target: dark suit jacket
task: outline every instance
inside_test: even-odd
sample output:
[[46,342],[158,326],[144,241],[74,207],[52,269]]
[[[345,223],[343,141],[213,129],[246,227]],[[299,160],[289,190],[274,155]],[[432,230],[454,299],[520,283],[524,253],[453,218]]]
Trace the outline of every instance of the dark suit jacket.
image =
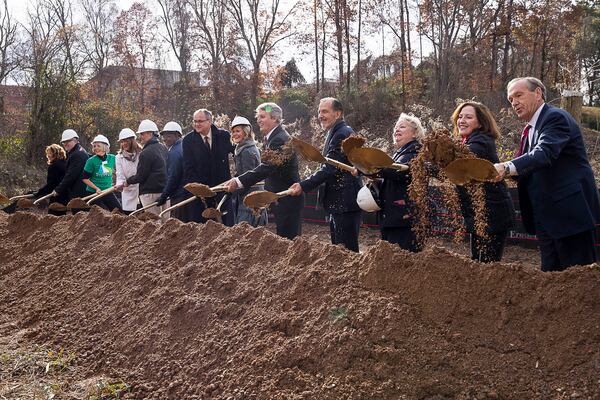
[[[229,154],[233,153],[234,147],[231,141],[229,132],[211,125],[211,147],[207,147],[202,136],[194,130],[190,132],[182,140],[183,160],[183,167],[184,183],[190,183],[194,182],[205,184],[211,187],[216,186],[230,179],[231,175],[229,165]],[[196,200],[187,207],[189,221],[204,222],[205,220],[201,215],[205,207],[203,202]],[[223,219],[225,225],[233,225],[233,212],[231,212],[231,202],[229,197],[220,209],[227,212]],[[208,207],[215,207],[225,193],[219,193],[215,197],[204,199]]]
[[[514,208],[505,181],[495,182],[496,183],[487,182],[483,184],[485,199],[487,229],[487,233],[494,234],[509,230],[513,224],[514,218]],[[471,152],[479,158],[485,159],[493,163],[499,163],[495,141],[493,137],[481,131],[475,131],[470,134],[465,143]],[[475,214],[470,196],[466,188],[458,185],[457,189],[461,205],[461,210],[465,220],[466,230],[471,233],[475,233]]]
[[189,197],[189,193],[183,187],[183,160],[182,139],[178,139],[168,150],[167,162],[166,166],[167,170],[167,182],[162,192],[162,196],[165,198],[180,199]]
[[167,176],[166,168],[167,156],[167,148],[154,137],[144,145],[140,154],[136,174],[126,179],[129,184],[139,184],[139,194],[161,194],[166,184]]
[[[276,192],[287,190],[292,184],[300,181],[298,169],[298,158],[294,153],[290,159],[281,165],[275,165],[267,164],[263,162],[255,168],[242,174],[238,178],[245,188],[249,187],[264,179],[265,181],[265,189],[269,191]],[[278,151],[290,140],[290,136],[280,124],[271,134],[265,147],[266,149]]]
[[[46,195],[51,193],[60,183],[63,179],[65,174],[66,164],[66,160],[62,159],[53,161],[48,167],[47,172],[47,180],[45,185],[36,192],[34,196],[38,198]],[[59,195],[55,197],[50,198],[50,202],[58,202],[64,204],[69,200],[66,194]]]
[[[401,227],[406,227],[411,226],[413,220],[409,217],[411,204],[409,200],[408,192],[408,188],[411,182],[411,176],[410,171],[400,171],[390,168],[386,168],[379,171],[377,176],[384,179],[379,186],[380,190],[380,200],[382,203],[382,208],[379,212],[380,224],[380,228]],[[421,148],[421,145],[415,139],[400,148],[393,156],[394,162],[407,164],[416,156]]]
[[580,128],[570,114],[564,110],[544,105],[534,128],[537,133],[531,149],[521,156],[512,161],[518,173],[518,187],[522,219],[528,232],[534,235],[537,223],[552,237],[558,239],[593,229],[600,220],[600,203],[593,173],[588,160]]
[[83,170],[86,162],[89,157],[88,153],[78,144],[67,154],[67,160],[65,170],[65,174],[62,180],[55,189],[54,189],[61,198],[66,198],[70,199],[78,197],[84,197],[86,194],[86,185],[82,182],[83,174]]
[[[323,164],[320,170],[315,173],[310,177],[300,183],[304,192],[308,192],[324,184],[323,189],[320,191],[318,200],[326,211],[330,213],[339,213],[357,211],[361,211],[356,201],[358,191],[362,186],[361,178],[352,176],[349,172],[343,171],[335,167],[328,164]],[[353,133],[353,131],[342,118],[336,122],[328,134],[324,148],[324,152],[328,158],[331,158],[346,164],[350,164],[346,156],[341,149],[341,142]]]

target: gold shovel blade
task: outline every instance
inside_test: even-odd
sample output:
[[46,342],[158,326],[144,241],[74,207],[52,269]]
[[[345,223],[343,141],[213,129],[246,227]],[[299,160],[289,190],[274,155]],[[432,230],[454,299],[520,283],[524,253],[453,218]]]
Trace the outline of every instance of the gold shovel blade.
[[10,199],[6,196],[2,194],[0,194],[0,205],[4,205],[9,204],[11,203]]
[[202,213],[202,217],[206,218],[207,219],[217,219],[222,216],[222,213],[218,210],[214,208],[206,208]]
[[255,210],[265,208],[270,204],[277,200],[279,197],[277,194],[272,192],[262,190],[264,191],[258,191],[252,192],[245,196],[243,203],[248,207]]
[[353,149],[348,157],[352,164],[364,173],[368,174],[372,174],[378,171],[379,169],[387,167],[393,164],[393,160],[391,157],[381,150],[373,148],[366,148],[362,147]]
[[303,141],[295,137],[292,137],[291,142],[293,147],[301,156],[303,158],[308,161],[312,161],[322,163],[326,161],[324,157],[319,150],[310,144]]
[[342,141],[342,149],[344,153],[348,156],[351,152],[353,149],[362,147],[366,141],[366,137],[356,135],[352,135]]
[[91,207],[83,199],[79,198],[73,198],[68,202],[67,207],[69,209],[88,209]]
[[213,197],[217,194],[214,191],[210,189],[207,185],[199,183],[189,183],[183,186],[189,192],[193,194],[194,196],[204,198],[209,197]]
[[489,181],[493,181],[499,176],[493,164],[488,160],[477,158],[469,158],[467,159],[457,159],[448,164],[443,170],[446,175],[454,184],[461,185],[474,181],[484,182]]
[[26,209],[35,207],[34,204],[33,200],[32,200],[28,198],[22,198],[17,200],[17,208],[22,209]]
[[54,211],[58,212],[62,212],[67,211],[67,207],[66,206],[62,204],[57,202],[52,202],[48,207],[48,209]]

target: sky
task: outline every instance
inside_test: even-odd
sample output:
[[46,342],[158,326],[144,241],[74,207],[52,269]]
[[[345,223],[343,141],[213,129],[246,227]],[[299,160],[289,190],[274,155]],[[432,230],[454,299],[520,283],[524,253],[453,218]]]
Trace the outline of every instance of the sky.
[[[315,75],[313,60],[313,54],[303,55],[295,45],[283,41],[278,47],[278,53],[282,55],[275,60],[276,65],[283,65],[293,57],[295,58],[298,66],[307,81],[313,80]],[[27,10],[36,8],[37,1],[31,0],[8,0],[8,6],[10,11],[16,18],[20,22],[25,22],[27,18]],[[381,32],[376,37],[366,38],[363,42],[363,59],[367,52],[374,56],[378,56],[382,54],[384,50],[382,45]],[[170,48],[165,47],[165,51],[169,51],[164,67],[170,69],[179,69],[178,64]],[[325,76],[328,78],[337,78],[337,66],[334,60],[330,60],[327,65]],[[385,52],[389,54],[392,49],[393,39],[391,32],[385,33]],[[117,0],[116,4],[119,10],[128,9],[135,0]],[[413,49],[418,49],[418,39],[416,33],[411,36]],[[289,6],[297,0],[282,0],[283,6]],[[156,14],[159,12],[159,7],[156,3],[156,8],[151,10]],[[354,61],[357,55],[353,54]],[[76,4],[76,0],[72,1]]]

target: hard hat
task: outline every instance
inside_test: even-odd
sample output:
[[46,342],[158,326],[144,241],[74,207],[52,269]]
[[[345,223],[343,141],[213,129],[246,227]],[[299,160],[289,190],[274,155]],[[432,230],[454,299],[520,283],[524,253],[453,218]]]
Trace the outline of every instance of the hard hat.
[[157,126],[153,121],[149,120],[146,119],[141,121],[137,131],[136,133],[139,134],[145,132],[157,132],[159,131]]
[[72,129],[67,129],[63,131],[61,139],[61,142],[64,142],[70,140],[74,138],[79,138],[78,134]]
[[92,141],[91,143],[93,144],[95,142],[105,143],[106,145],[110,145],[108,138],[107,138],[103,135],[97,135]]
[[132,129],[128,128],[123,128],[120,132],[118,138],[119,141],[130,138],[134,138],[137,136],[136,135]]
[[240,116],[236,116],[231,123],[231,128],[232,128],[238,125],[247,125],[251,126],[251,124],[248,119],[245,118]]
[[373,212],[381,210],[381,208],[378,203],[376,199],[378,199],[378,193],[377,189],[369,185],[367,185],[362,187],[359,191],[357,195],[357,203],[361,209],[367,212]]
[[178,132],[181,136],[182,134],[182,129],[180,125],[176,122],[172,121],[166,123],[161,133],[162,134],[166,132]]

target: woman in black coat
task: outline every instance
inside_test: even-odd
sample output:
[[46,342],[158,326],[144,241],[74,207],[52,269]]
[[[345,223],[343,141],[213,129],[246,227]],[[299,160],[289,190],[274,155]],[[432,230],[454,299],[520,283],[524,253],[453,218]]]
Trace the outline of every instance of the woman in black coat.
[[[38,198],[49,194],[53,192],[63,179],[65,175],[66,163],[66,152],[59,144],[53,144],[45,147],[45,153],[47,160],[48,167],[46,184],[36,192],[34,193],[34,197]],[[49,199],[50,203],[57,202],[66,205],[69,199],[66,194],[54,196]],[[50,209],[49,213],[57,215],[57,213],[61,215],[65,213],[55,212]]]
[[[471,258],[482,262],[501,261],[506,238],[513,223],[514,217],[514,208],[505,181],[482,183],[485,197],[486,223],[486,237],[478,236],[475,231],[475,214],[470,196],[466,188],[459,186],[457,188],[467,231],[470,235]],[[483,104],[472,101],[461,103],[451,115],[455,133],[475,156],[495,163],[499,163],[495,141],[499,136],[499,131],[496,123],[489,109]]]
[[[408,194],[408,188],[411,182],[410,171],[399,171],[388,167],[379,171],[378,177],[383,178],[379,185],[379,198],[381,206],[379,213],[381,236],[383,240],[397,244],[402,248],[412,252],[419,252],[421,248],[412,229],[411,204]],[[398,163],[407,164],[416,156],[421,147],[421,142],[424,137],[424,130],[419,119],[411,115],[402,113],[396,123],[393,132],[393,139],[396,150],[393,156],[394,162]]]

